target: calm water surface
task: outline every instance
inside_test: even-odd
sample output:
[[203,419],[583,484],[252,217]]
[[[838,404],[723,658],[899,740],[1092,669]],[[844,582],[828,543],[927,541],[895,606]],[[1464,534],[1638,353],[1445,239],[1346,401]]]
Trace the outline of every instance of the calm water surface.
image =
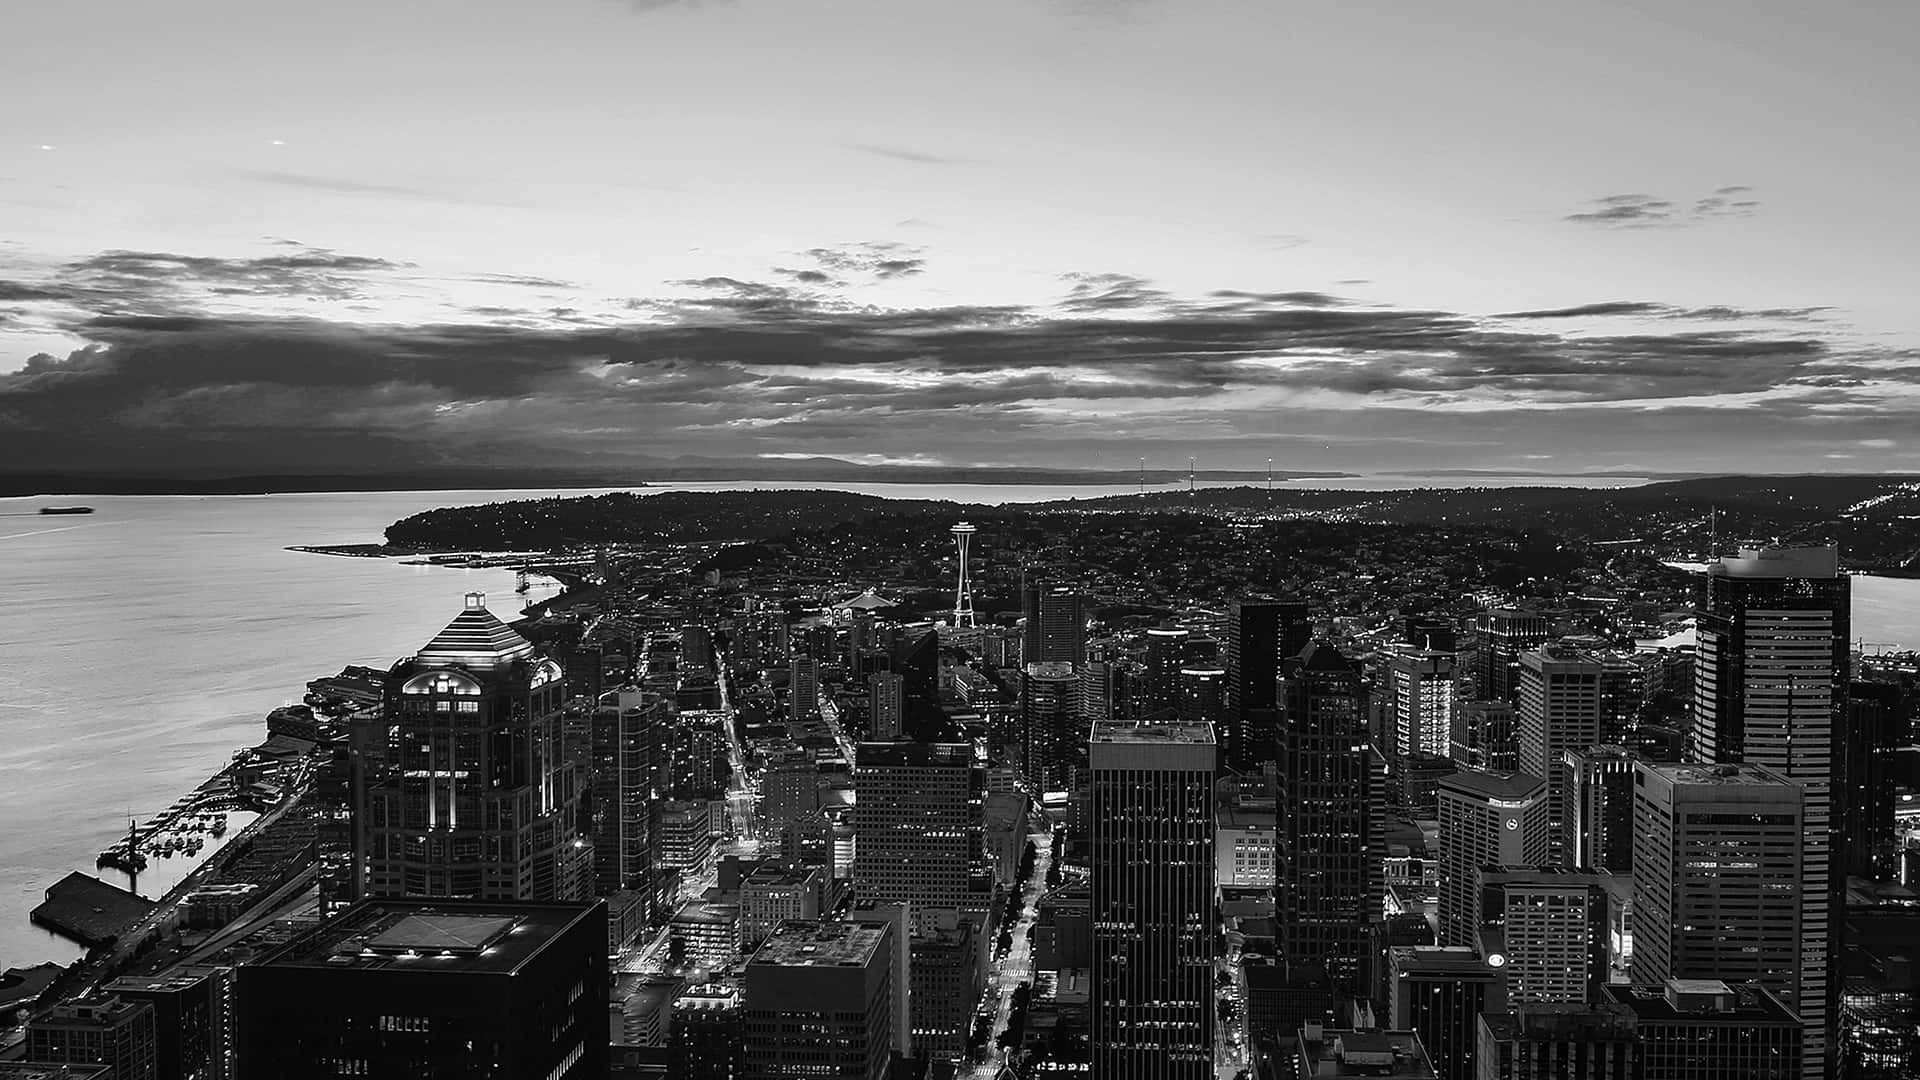
[[[283,550],[293,544],[376,542],[387,523],[427,508],[585,491],[517,490],[200,497],[100,496],[0,500],[0,967],[75,958],[80,950],[29,925],[26,915],[48,886],[73,868],[93,872],[94,855],[124,830],[129,811],[143,820],[193,788],[241,747],[260,741],[266,712],[303,695],[305,681],[353,662],[385,667],[424,642],[459,611],[464,591],[487,591],[504,617],[518,609],[511,572],[402,565],[396,561],[323,556]],[[1125,493],[1133,487],[770,483],[671,484],[648,490],[824,487],[892,496],[997,503]],[[1855,578],[1855,635],[1868,641],[1920,649],[1920,581]],[[39,517],[38,506],[83,501],[99,511],[85,518]],[[1373,487],[1372,482],[1294,481],[1295,486]]]

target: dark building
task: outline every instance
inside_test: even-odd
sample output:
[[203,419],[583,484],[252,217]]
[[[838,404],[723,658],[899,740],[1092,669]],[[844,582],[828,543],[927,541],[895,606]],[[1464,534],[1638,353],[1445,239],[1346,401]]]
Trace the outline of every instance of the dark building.
[[1711,565],[1704,579],[1705,599],[1698,620],[1690,759],[1701,762],[1744,763],[1768,767],[1801,787],[1804,797],[1799,992],[1791,1004],[1807,1024],[1804,1048],[1810,1076],[1825,1073],[1838,1021],[1840,980],[1834,975],[1838,918],[1844,899],[1845,865],[1835,861],[1834,840],[1847,824],[1836,812],[1836,797],[1844,797],[1845,723],[1850,664],[1850,581],[1840,570],[1837,547],[1746,548]]
[[985,944],[974,919],[948,917],[923,925],[910,939],[910,1016],[914,1054],[935,1061],[954,1060],[962,1055],[971,1022],[982,996],[985,973]]
[[608,985],[606,908],[603,904],[369,900],[348,910],[237,970],[239,1076],[296,1079],[349,1075],[398,1080],[473,1078],[581,1080],[608,1076]]
[[1384,761],[1369,742],[1362,670],[1331,645],[1316,643],[1284,666],[1283,715],[1276,802],[1279,821],[1276,875],[1276,918],[1281,955],[1290,962],[1323,965],[1339,987],[1354,988],[1360,982],[1369,948],[1369,928],[1383,917],[1385,780]]
[[40,1063],[103,1066],[110,1080],[159,1080],[155,1013],[149,1003],[109,995],[79,998],[59,1005],[28,1023],[25,1040],[26,1059]]
[[1485,612],[1479,617],[1479,630],[1483,645],[1479,654],[1481,666],[1476,673],[1477,697],[1516,704],[1518,697],[1519,658],[1522,653],[1541,646],[1550,636],[1550,621],[1541,614],[1499,607]]
[[1494,772],[1516,772],[1519,768],[1519,747],[1516,730],[1514,705],[1504,700],[1471,700],[1457,703],[1454,710],[1453,733],[1450,742],[1450,756],[1462,765]]
[[575,900],[591,895],[593,854],[584,838],[581,771],[564,756],[562,715],[566,694],[561,668],[487,610],[483,594],[471,593],[463,612],[413,657],[399,662],[387,674],[385,703],[379,715],[355,723],[355,841],[363,897],[461,897],[495,900]]
[[1388,1027],[1416,1031],[1440,1080],[1474,1080],[1479,1014],[1498,1004],[1498,974],[1473,947],[1397,947],[1389,950],[1387,990]]
[[856,746],[853,809],[855,887],[863,899],[909,902],[913,910],[940,909],[985,913],[992,901],[991,882],[983,860],[983,770],[975,765],[970,743],[864,742]]
[[596,708],[592,718],[589,776],[589,815],[594,856],[595,893],[605,897],[624,890],[645,890],[652,879],[656,851],[654,809],[662,794],[661,781],[671,722],[671,708],[664,697],[627,687]]
[[1279,732],[1278,676],[1282,658],[1298,656],[1311,641],[1312,623],[1305,602],[1264,599],[1249,599],[1230,602],[1227,621],[1225,706],[1231,725],[1223,742],[1229,763],[1241,770],[1276,757]]
[[154,976],[118,978],[108,985],[107,991],[129,1002],[144,1002],[153,1008],[158,1080],[222,1080],[231,1074],[232,1033],[229,1001],[231,972],[222,968],[198,967],[181,969]]
[[744,1072],[744,1018],[739,987],[727,984],[702,984],[688,987],[671,1002],[670,1042],[672,1063],[669,1075],[677,1080],[737,1080]]
[[1180,701],[1180,672],[1186,664],[1190,630],[1178,627],[1152,627],[1144,632],[1145,645],[1141,659],[1145,668],[1138,698],[1139,705],[1132,717],[1152,721],[1169,721],[1175,719]]
[[1087,724],[1080,718],[1077,702],[1079,683],[1073,664],[1065,662],[1028,662],[1022,674],[1021,711],[1021,738],[1024,773],[1032,793],[1074,790],[1084,773],[1084,741]]
[[1894,840],[1895,783],[1892,770],[1895,751],[1912,743],[1912,696],[1906,688],[1895,683],[1854,681],[1849,688],[1845,728],[1844,805],[1838,806],[1847,874],[1877,880],[1891,880],[1895,877]]
[[1056,662],[1083,664],[1087,661],[1084,600],[1078,589],[1070,585],[1030,581],[1022,587],[1022,611],[1024,618],[1024,634],[1023,663]]
[[895,1044],[894,927],[886,922],[789,922],[774,933],[747,964],[742,1001],[745,1019],[743,1080],[788,1080],[800,1076],[827,1076],[879,1080],[886,1076]]
[[1248,1036],[1256,1044],[1291,1036],[1308,1023],[1332,1024],[1338,1010],[1339,998],[1324,968],[1317,965],[1290,965],[1283,962],[1265,963],[1248,962],[1244,967]]
[[1218,749],[1209,726],[1172,723],[1139,725],[1108,720],[1095,725],[1088,745],[1093,794],[1091,1039],[1094,1076],[1150,1080],[1196,1080],[1214,1075],[1214,786]]
[[1543,1004],[1523,1006],[1513,1013],[1482,1013],[1476,1049],[1478,1080],[1640,1080],[1642,1051],[1636,1032],[1634,1011],[1613,1001],[1590,1004]]
[[1597,746],[1564,752],[1565,771],[1569,777],[1569,840],[1566,848],[1568,865],[1630,875],[1633,863],[1633,829],[1634,755],[1621,746]]
[[1640,1080],[1797,1080],[1802,1074],[1802,1032],[1798,1017],[1772,992],[1756,984],[1732,985],[1715,980],[1668,980],[1657,986],[1610,985],[1602,989],[1603,999],[1633,1010],[1644,1057]]

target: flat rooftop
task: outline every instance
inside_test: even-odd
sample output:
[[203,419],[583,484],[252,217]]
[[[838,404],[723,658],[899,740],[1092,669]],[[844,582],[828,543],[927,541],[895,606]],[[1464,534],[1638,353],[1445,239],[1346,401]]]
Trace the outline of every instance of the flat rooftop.
[[1363,1076],[1383,1080],[1434,1080],[1437,1075],[1424,1049],[1413,1031],[1322,1029],[1314,1039],[1312,1029],[1302,1029],[1298,1046],[1303,1078]]
[[1390,964],[1394,970],[1403,974],[1484,974],[1491,978],[1495,973],[1475,948],[1463,946],[1395,946],[1389,949]]
[[363,902],[301,935],[257,962],[258,966],[321,969],[373,969],[415,966],[432,971],[511,974],[593,911],[595,905],[436,900],[376,900]]
[[1669,764],[1643,763],[1642,767],[1663,777],[1676,784],[1728,786],[1757,785],[1773,786],[1792,783],[1779,774],[1760,766],[1749,764]]
[[1142,724],[1120,721],[1096,721],[1090,736],[1090,742],[1120,744],[1156,744],[1211,745],[1216,741],[1210,724],[1185,722]]
[[865,967],[870,963],[886,934],[886,924],[842,922],[790,922],[785,923],[760,947],[751,960],[751,965],[770,965],[786,967]]
[[105,1080],[113,1075],[111,1066],[83,1064],[54,1064],[17,1062],[0,1062],[0,1080]]
[[1438,784],[1441,789],[1458,791],[1469,795],[1492,799],[1522,799],[1535,795],[1542,795],[1546,792],[1545,780],[1521,773],[1497,773],[1468,769],[1439,778]]

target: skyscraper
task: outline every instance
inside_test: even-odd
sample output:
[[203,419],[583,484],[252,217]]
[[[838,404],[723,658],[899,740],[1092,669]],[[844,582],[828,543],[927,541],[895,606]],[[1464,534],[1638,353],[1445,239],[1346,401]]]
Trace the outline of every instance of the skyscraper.
[[1632,873],[1633,827],[1634,755],[1620,746],[1596,746],[1581,751],[1569,750],[1562,754],[1570,784],[1568,801],[1569,817],[1567,860],[1571,866],[1628,874]]
[[620,690],[614,703],[599,705],[593,716],[589,783],[596,894],[606,896],[620,890],[646,889],[652,880],[655,850],[652,816],[660,791],[661,758],[668,741],[671,709],[666,698],[634,688]]
[[1845,745],[1846,758],[1842,774],[1845,778],[1844,798],[1836,798],[1848,874],[1879,880],[1891,879],[1893,868],[1892,849],[1895,833],[1895,767],[1893,761],[1896,750],[1912,743],[1910,690],[1891,682],[1855,682],[1849,687]]
[[1394,756],[1400,760],[1421,753],[1445,757],[1449,755],[1455,705],[1455,655],[1450,652],[1431,651],[1408,648],[1392,656],[1387,665],[1387,671],[1395,739]]
[[875,741],[888,742],[900,739],[903,734],[903,677],[899,673],[888,671],[876,671],[869,676],[870,699],[870,732]]
[[862,743],[856,749],[852,819],[855,838],[854,877],[857,893],[868,900],[909,902],[914,917],[933,909],[985,912],[992,895],[982,859],[982,771],[975,766],[971,744]]
[[239,1076],[301,1079],[342,1076],[583,1080],[608,1076],[606,905],[373,900],[363,902],[238,969]]
[[1030,790],[1037,797],[1044,792],[1070,790],[1080,773],[1081,749],[1088,725],[1080,718],[1077,703],[1079,687],[1074,665],[1065,661],[1029,662],[1023,671],[1021,701],[1021,729],[1024,771]]
[[1514,772],[1519,770],[1519,755],[1515,736],[1514,707],[1505,700],[1456,701],[1453,732],[1449,753],[1454,760],[1469,767],[1495,772]]
[[1800,1013],[1809,1030],[1822,1024],[1819,1000],[1807,997],[1807,983],[1814,973],[1802,966],[1802,890],[1813,885],[1803,877],[1804,812],[1802,787],[1769,770],[1755,765],[1670,765],[1641,762],[1636,765],[1633,979],[1639,983],[1659,983],[1667,979],[1712,979],[1760,982],[1789,1001],[1809,1001],[1813,1009]]
[[1601,677],[1605,666],[1599,658],[1567,645],[1549,644],[1522,654],[1519,660],[1519,700],[1515,718],[1520,771],[1547,781],[1550,810],[1549,861],[1562,865],[1571,846],[1568,833],[1572,816],[1569,799],[1572,784],[1565,751],[1582,751],[1603,741]]
[[1047,662],[1084,663],[1087,658],[1084,601],[1078,589],[1070,585],[1035,580],[1023,585],[1022,606],[1025,621],[1023,663]]
[[1427,946],[1421,947],[1396,946],[1389,949],[1386,997],[1390,1012],[1387,1027],[1415,1031],[1426,1049],[1439,1080],[1476,1080],[1475,1057],[1479,1014],[1497,1003],[1497,973],[1475,948]]
[[1479,618],[1479,630],[1483,643],[1481,669],[1477,674],[1478,696],[1485,699],[1502,700],[1512,703],[1517,702],[1519,657],[1524,652],[1544,644],[1550,634],[1550,623],[1543,615],[1510,608],[1496,608],[1486,612]]
[[874,1080],[885,1078],[894,1045],[895,1021],[893,927],[886,923],[847,922],[787,922],[762,945],[747,965],[742,999],[744,1018],[744,1080],[785,1080],[803,1074]]
[[1186,648],[1191,633],[1188,629],[1176,627],[1154,627],[1146,630],[1143,659],[1145,669],[1141,711],[1134,719],[1163,720],[1173,719],[1178,709],[1180,690],[1180,671],[1185,665]]
[[793,720],[803,720],[816,716],[819,712],[819,668],[817,660],[810,656],[797,654],[789,661],[789,695],[790,715]]
[[1196,1080],[1213,1075],[1214,780],[1218,753],[1214,735],[1207,725],[1099,723],[1094,726],[1088,750],[1093,782],[1092,918],[1094,931],[1091,1036],[1093,1077],[1133,1080]]
[[1226,639],[1226,709],[1234,727],[1225,741],[1231,764],[1243,770],[1261,761],[1274,760],[1277,753],[1279,707],[1277,681],[1282,659],[1297,656],[1310,643],[1312,626],[1305,602],[1264,599],[1248,599],[1229,602]]
[[1524,774],[1495,774],[1468,770],[1442,778],[1438,786],[1438,809],[1440,828],[1440,880],[1438,914],[1440,944],[1450,946],[1478,946],[1481,920],[1478,871],[1488,865],[1537,865],[1544,862],[1548,851],[1548,809],[1544,781]]
[[1610,975],[1610,932],[1615,907],[1609,887],[1618,888],[1624,903],[1628,883],[1611,881],[1607,875],[1549,866],[1487,866],[1480,869],[1480,952],[1501,971],[1507,1001],[1512,1004],[1567,1002],[1577,1003],[1591,1000]]
[[1691,756],[1701,762],[1741,762],[1766,766],[1804,788],[1803,903],[1799,965],[1803,975],[1798,997],[1790,1002],[1808,1024],[1804,1046],[1811,1077],[1823,1074],[1838,1020],[1838,980],[1830,976],[1835,960],[1834,938],[1844,890],[1844,867],[1834,867],[1835,795],[1844,759],[1844,724],[1849,676],[1850,585],[1838,569],[1837,547],[1747,548],[1710,566],[1705,582],[1705,601],[1699,618]]
[[1276,802],[1279,819],[1276,913],[1280,952],[1289,963],[1321,964],[1336,982],[1352,986],[1360,976],[1370,926],[1383,916],[1385,779],[1384,763],[1368,739],[1362,670],[1330,644],[1315,643],[1283,667],[1283,711]]
[[590,895],[594,856],[581,830],[582,777],[562,752],[561,719],[565,694],[561,668],[487,610],[483,594],[471,593],[464,611],[415,655],[396,664],[386,676],[384,707],[377,716],[356,723],[353,786],[356,854],[362,877],[361,895],[536,900],[573,900]]

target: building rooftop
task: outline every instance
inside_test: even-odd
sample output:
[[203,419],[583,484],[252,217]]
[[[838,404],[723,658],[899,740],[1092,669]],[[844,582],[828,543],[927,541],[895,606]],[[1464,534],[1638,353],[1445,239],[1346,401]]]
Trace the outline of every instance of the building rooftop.
[[1778,785],[1790,785],[1793,781],[1765,767],[1752,764],[1668,764],[1644,762],[1637,766],[1660,776],[1672,784],[1725,786]]
[[1415,1031],[1332,1029],[1309,1024],[1299,1032],[1297,1074],[1304,1080],[1326,1077],[1372,1077],[1376,1080],[1433,1080],[1437,1075]]
[[483,593],[468,593],[465,599],[465,609],[420,650],[416,658],[427,665],[454,665],[476,668],[500,668],[518,660],[527,660],[535,655],[534,646],[488,610]]
[[1608,985],[1601,990],[1613,1002],[1631,1009],[1641,1022],[1679,1021],[1751,1024],[1757,1021],[1791,1025],[1797,1022],[1797,1015],[1772,992],[1756,984],[1733,984],[1711,979],[1670,979],[1661,985]]
[[1496,974],[1475,948],[1464,946],[1395,946],[1389,949],[1390,965],[1395,972],[1402,974],[1470,975],[1485,975],[1490,979]]
[[1095,721],[1089,740],[1095,743],[1124,744],[1165,744],[1212,745],[1215,741],[1212,725],[1205,723],[1176,723],[1138,724],[1122,721]]
[[54,1064],[14,1061],[0,1062],[0,1080],[105,1080],[113,1075],[112,1067],[105,1065],[73,1064]]
[[1546,794],[1545,780],[1520,773],[1496,773],[1470,769],[1463,769],[1438,779],[1439,789],[1459,792],[1472,797],[1510,800],[1527,798]]
[[878,923],[789,921],[783,924],[756,952],[749,963],[754,966],[768,965],[786,967],[865,967],[871,962],[887,933],[887,925]]
[[436,972],[512,974],[559,936],[589,916],[598,905],[438,900],[372,900],[361,902],[335,918],[313,928],[255,962],[257,966],[329,969],[376,969],[394,967],[417,967]]
[[1839,574],[1837,545],[1793,548],[1743,546],[1737,556],[1722,557],[1709,567],[1710,575],[1745,578],[1836,578]]

